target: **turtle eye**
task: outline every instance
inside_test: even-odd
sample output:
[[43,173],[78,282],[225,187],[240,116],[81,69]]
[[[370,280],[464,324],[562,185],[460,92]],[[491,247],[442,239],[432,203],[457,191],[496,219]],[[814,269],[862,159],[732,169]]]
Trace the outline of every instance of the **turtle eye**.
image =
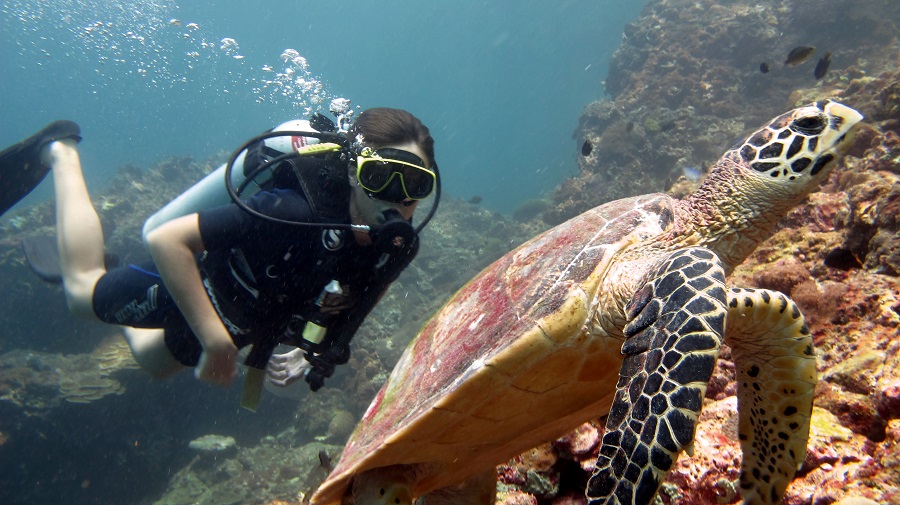
[[798,118],[791,122],[790,128],[799,133],[806,135],[816,135],[822,132],[825,128],[827,123],[822,115],[815,115]]

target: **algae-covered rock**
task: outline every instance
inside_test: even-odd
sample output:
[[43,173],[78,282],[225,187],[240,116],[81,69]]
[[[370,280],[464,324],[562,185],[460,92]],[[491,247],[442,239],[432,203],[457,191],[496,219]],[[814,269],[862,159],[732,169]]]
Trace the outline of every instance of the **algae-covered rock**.
[[524,202],[515,209],[512,216],[516,221],[523,222],[535,219],[543,212],[551,206],[552,202],[545,199],[532,199]]
[[266,437],[258,445],[248,448],[239,448],[224,437],[208,435],[194,441],[201,446],[214,449],[223,445],[235,448],[234,453],[227,457],[217,459],[214,465],[204,464],[199,457],[173,476],[165,493],[156,501],[155,505],[188,503],[204,505],[267,503],[274,500],[287,500],[293,504],[301,496],[308,494],[323,480],[328,470],[325,464],[332,456],[339,453],[341,447],[315,442],[298,446],[293,446],[275,437]]
[[232,451],[237,448],[236,440],[232,437],[219,435],[210,434],[197,438],[189,443],[189,447],[200,452],[223,453]]

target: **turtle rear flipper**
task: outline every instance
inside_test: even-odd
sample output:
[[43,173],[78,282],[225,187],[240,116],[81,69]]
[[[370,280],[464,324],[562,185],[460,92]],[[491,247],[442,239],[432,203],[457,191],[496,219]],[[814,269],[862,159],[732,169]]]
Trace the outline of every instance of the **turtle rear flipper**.
[[412,505],[414,501],[411,488],[415,480],[415,472],[411,467],[403,465],[393,465],[395,466],[377,468],[366,471],[354,477],[352,483],[342,501],[342,505]]
[[629,323],[624,329],[627,339],[622,348],[625,355],[614,401],[609,414],[596,469],[588,484],[587,495],[591,504],[608,503],[636,505],[652,503],[660,485],[681,452],[692,443],[707,384],[712,374],[722,340],[727,310],[724,269],[718,258],[707,249],[697,247],[678,251],[669,257],[650,280],[635,295],[626,307]]
[[743,455],[740,485],[745,504],[763,504],[778,503],[799,466],[805,458],[815,385],[817,380],[815,353],[811,336],[804,318],[794,302],[779,292],[734,288],[728,294],[729,315],[726,342],[732,350],[738,388],[739,434]]

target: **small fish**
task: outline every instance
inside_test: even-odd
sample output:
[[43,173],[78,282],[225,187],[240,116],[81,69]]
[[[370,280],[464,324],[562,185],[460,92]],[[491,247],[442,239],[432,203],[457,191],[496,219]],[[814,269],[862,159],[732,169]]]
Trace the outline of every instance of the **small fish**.
[[332,462],[330,457],[325,450],[320,450],[318,453],[319,462],[321,467],[330,473],[333,469]]
[[787,58],[784,63],[785,66],[796,66],[803,63],[809,59],[815,51],[815,46],[798,46],[790,51]]
[[479,195],[475,195],[470,198],[468,202],[470,204],[476,205],[480,204],[483,200],[483,197]]
[[628,121],[625,126],[625,131],[629,133],[633,131],[634,127],[635,126],[633,121]]
[[769,66],[767,62],[763,62],[759,64],[759,69],[761,73],[765,74],[769,72]]
[[583,156],[588,156],[592,153],[593,146],[590,140],[586,139],[582,145],[581,150],[582,157]]
[[814,76],[816,80],[822,79],[826,74],[829,68],[830,64],[830,52],[826,52],[824,56],[819,60],[814,70]]

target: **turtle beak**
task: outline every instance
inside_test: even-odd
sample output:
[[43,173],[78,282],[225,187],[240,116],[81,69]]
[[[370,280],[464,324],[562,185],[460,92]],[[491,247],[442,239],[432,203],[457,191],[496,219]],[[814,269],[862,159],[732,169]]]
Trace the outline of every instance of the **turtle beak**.
[[828,100],[822,105],[818,104],[829,119],[829,124],[819,141],[833,142],[832,152],[842,155],[847,152],[852,145],[857,132],[859,131],[863,115],[857,111],[849,107],[834,101]]

